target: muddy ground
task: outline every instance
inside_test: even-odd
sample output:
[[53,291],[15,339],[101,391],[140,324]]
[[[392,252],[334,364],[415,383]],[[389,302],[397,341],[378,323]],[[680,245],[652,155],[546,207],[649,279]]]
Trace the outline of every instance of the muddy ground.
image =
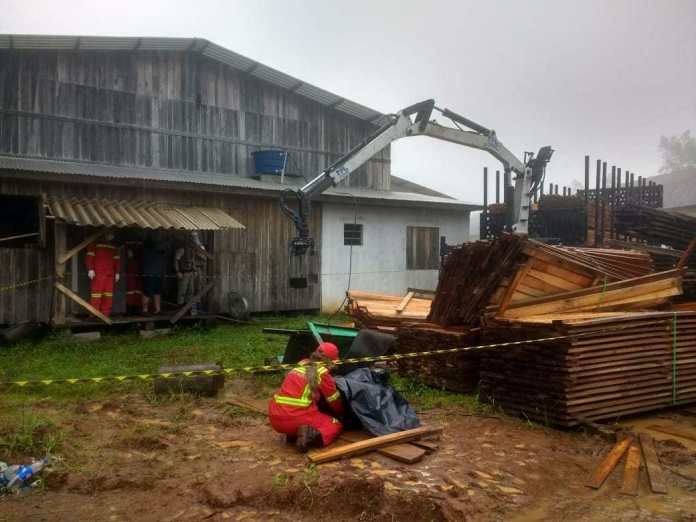
[[[500,415],[471,415],[455,408],[420,411],[423,422],[445,426],[438,449],[414,465],[401,464],[375,453],[314,467],[269,428],[263,416],[226,404],[224,396],[213,399],[195,399],[183,396],[161,400],[137,392],[102,400],[85,400],[59,407],[48,400],[33,408],[58,419],[62,435],[61,460],[45,478],[44,488],[26,496],[0,498],[0,521],[81,521],[300,520],[366,521],[517,520],[696,520],[696,482],[666,471],[670,492],[663,496],[650,494],[643,469],[639,497],[628,497],[620,494],[621,474],[617,470],[599,492],[587,488],[583,483],[611,444],[597,435],[581,432],[561,432]],[[696,476],[696,451],[666,436],[659,436],[658,448],[662,461],[685,476]],[[696,418],[669,413],[673,420],[696,426]],[[239,395],[232,385],[225,394]]]

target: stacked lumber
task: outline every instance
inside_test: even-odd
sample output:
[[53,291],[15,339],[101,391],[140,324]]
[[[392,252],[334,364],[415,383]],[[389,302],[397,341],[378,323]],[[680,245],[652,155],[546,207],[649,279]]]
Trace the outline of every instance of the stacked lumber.
[[429,319],[434,323],[444,326],[460,325],[473,326],[481,324],[487,312],[503,311],[510,306],[531,300],[589,288],[598,285],[646,275],[653,271],[653,263],[648,253],[638,251],[632,252],[621,250],[578,248],[552,246],[516,236],[506,235],[495,241],[468,243],[450,251],[446,257]]
[[346,311],[354,320],[357,325],[366,328],[393,327],[398,326],[422,323],[426,322],[431,308],[432,298],[428,296],[414,292],[409,292],[404,296],[398,296],[352,290],[347,292],[348,299],[346,307]]
[[[414,378],[427,385],[438,388],[458,392],[470,392],[477,387],[479,379],[479,352],[463,352],[462,353],[398,360],[395,365],[399,374]],[[452,331],[430,327],[420,327],[418,328],[398,328],[395,349],[395,353],[416,353],[433,350],[475,345],[478,341],[478,331]]]
[[[696,401],[696,312],[623,312],[561,316],[541,319],[536,323],[529,322],[516,334],[521,338],[538,338],[557,335],[572,336],[554,341],[524,345],[504,350],[485,350],[481,356],[481,396],[506,410],[540,422],[563,426],[573,426],[584,420],[601,420]],[[491,329],[486,333],[493,339],[510,339],[511,329]]]
[[489,303],[505,278],[511,276],[519,262],[524,241],[520,236],[504,235],[495,241],[479,241],[465,244],[448,252],[441,270],[439,282],[429,318],[433,322],[444,326],[453,325],[474,325],[480,320],[482,312]]
[[614,220],[616,232],[620,235],[649,243],[657,246],[668,245],[676,249],[686,250],[691,242],[696,236],[696,218],[659,209],[654,209],[636,205],[628,205],[614,210]]
[[535,323],[537,318],[546,319],[553,314],[608,311],[617,310],[649,309],[666,303],[669,298],[682,294],[681,282],[682,276],[681,268],[666,271],[578,290],[511,303],[503,310],[499,310],[496,319],[501,320],[530,320]]

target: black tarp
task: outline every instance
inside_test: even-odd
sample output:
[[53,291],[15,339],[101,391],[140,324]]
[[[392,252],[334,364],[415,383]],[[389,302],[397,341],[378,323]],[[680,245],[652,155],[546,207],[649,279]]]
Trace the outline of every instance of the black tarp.
[[389,373],[385,370],[376,370],[368,368],[359,368],[344,376],[335,376],[336,385],[345,400],[349,410],[344,423],[347,428],[357,428],[361,426],[374,435],[378,436],[401,431],[418,427],[420,423],[415,412],[401,394],[392,388],[388,383]]

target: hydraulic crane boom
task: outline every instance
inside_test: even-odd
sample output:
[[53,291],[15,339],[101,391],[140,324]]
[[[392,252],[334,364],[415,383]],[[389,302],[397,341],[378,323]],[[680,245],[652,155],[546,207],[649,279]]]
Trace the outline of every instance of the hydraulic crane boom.
[[[329,188],[338,184],[392,142],[402,138],[414,136],[427,136],[488,152],[501,162],[505,171],[516,173],[514,206],[515,224],[512,231],[526,235],[531,196],[537,189],[544,175],[545,168],[553,153],[551,147],[542,147],[537,155],[526,153],[524,162],[520,160],[498,141],[495,132],[449,110],[436,108],[433,100],[426,100],[401,110],[398,114],[390,115],[386,123],[316,177],[298,190],[285,190],[281,198],[281,208],[290,218],[297,228],[297,235],[291,242],[291,255],[302,255],[315,244],[309,233],[308,221],[311,199]],[[434,109],[454,123],[457,128],[442,126],[430,119]],[[288,203],[288,197],[292,194],[297,200],[297,208],[293,209]],[[461,126],[471,129],[465,131]]]

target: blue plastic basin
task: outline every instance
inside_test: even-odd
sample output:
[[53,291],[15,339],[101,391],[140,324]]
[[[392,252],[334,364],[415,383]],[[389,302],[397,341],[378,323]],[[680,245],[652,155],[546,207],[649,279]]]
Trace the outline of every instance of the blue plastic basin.
[[288,152],[281,150],[261,150],[252,153],[254,160],[256,174],[280,174],[286,165]]

